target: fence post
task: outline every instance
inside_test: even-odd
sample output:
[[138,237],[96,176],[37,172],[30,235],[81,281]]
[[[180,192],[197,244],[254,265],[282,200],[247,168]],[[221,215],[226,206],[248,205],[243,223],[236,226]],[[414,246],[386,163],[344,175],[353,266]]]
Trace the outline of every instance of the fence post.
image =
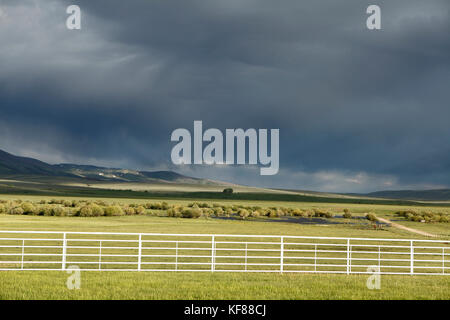
[[99,270],[101,270],[101,264],[102,248],[102,242],[100,239],[99,246]]
[[445,249],[443,246],[442,251],[442,273],[444,276],[445,272]]
[[63,243],[62,260],[62,270],[65,270],[66,268],[66,259],[67,245],[66,234],[64,231],[63,236]]
[[212,240],[211,245],[212,243],[211,250],[211,272],[214,272],[215,268],[215,237],[214,235],[212,236]]
[[247,271],[247,254],[248,244],[246,241],[245,246],[245,271]]
[[316,273],[317,269],[317,244],[315,244],[314,255],[315,253],[314,258],[314,270]]
[[176,255],[175,259],[176,257],[175,265],[175,269],[177,272],[178,268],[178,239],[176,242]]
[[379,249],[378,252],[378,265],[380,269],[380,273],[381,271],[381,247],[379,244],[378,249]]
[[280,257],[280,272],[283,273],[284,269],[284,238],[285,237],[281,236],[281,248],[280,252],[281,250]]
[[347,270],[346,272],[348,276],[350,273],[350,262],[351,264],[350,259],[350,240],[348,237],[347,242]]
[[21,268],[23,271],[24,267],[24,249],[25,241],[23,238],[22,243],[22,249],[21,264]]
[[141,267],[142,245],[142,234],[139,234],[139,239],[138,256],[138,271],[141,271]]
[[410,274],[413,275],[414,273],[414,245],[413,240],[411,240],[410,245]]

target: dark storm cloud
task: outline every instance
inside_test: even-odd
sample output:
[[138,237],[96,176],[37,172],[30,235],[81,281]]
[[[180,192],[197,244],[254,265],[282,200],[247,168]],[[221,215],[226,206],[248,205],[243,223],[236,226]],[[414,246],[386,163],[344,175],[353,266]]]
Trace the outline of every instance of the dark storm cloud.
[[[2,116],[0,120],[3,147],[24,153],[39,154],[46,160],[86,161],[138,168],[170,167],[170,132],[177,127],[191,128],[194,120],[204,120],[204,127],[231,128],[280,128],[280,174],[275,177],[259,177],[257,171],[250,168],[195,167],[182,170],[198,176],[281,187],[318,189],[334,191],[360,191],[388,188],[450,185],[449,120],[450,46],[450,4],[447,0],[415,1],[376,1],[382,8],[382,30],[373,32],[365,29],[366,7],[374,1],[275,1],[261,0],[159,1],[119,1],[105,0],[51,1],[2,1],[0,16],[0,101]],[[69,31],[64,28],[65,7],[74,2],[82,8],[82,31]]]

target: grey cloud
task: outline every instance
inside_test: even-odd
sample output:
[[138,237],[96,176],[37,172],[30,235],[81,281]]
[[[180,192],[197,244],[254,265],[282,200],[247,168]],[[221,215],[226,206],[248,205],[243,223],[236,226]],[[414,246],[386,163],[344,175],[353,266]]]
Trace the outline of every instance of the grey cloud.
[[[193,120],[203,120],[205,127],[229,128],[238,127],[281,128],[281,167],[287,174],[267,179],[253,176],[252,170],[230,168],[225,171],[215,168],[174,168],[180,170],[214,177],[228,177],[239,183],[251,180],[256,184],[332,190],[340,188],[346,191],[373,190],[383,187],[384,179],[392,181],[392,188],[404,186],[450,185],[450,162],[447,145],[450,134],[448,101],[450,77],[450,3],[446,0],[377,1],[382,8],[383,31],[371,33],[365,29],[365,9],[372,1],[324,1],[309,3],[291,0],[276,2],[267,0],[223,1],[111,1],[52,1],[2,1],[0,23],[0,38],[3,44],[0,53],[0,109],[2,113],[0,137],[19,152],[43,153],[45,159],[57,161],[63,159],[117,164],[134,168],[172,167],[169,161],[171,145],[169,139],[172,130],[179,127],[191,128]],[[83,29],[77,33],[64,29],[65,7],[75,2],[82,8]],[[365,178],[359,183],[339,183],[362,173]],[[332,184],[322,179],[324,172],[330,172],[336,181]]]

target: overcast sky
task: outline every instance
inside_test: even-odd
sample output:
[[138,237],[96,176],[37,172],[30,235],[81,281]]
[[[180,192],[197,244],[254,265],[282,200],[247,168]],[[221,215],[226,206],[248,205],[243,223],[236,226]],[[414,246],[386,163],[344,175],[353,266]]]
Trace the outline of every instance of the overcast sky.
[[[450,187],[450,0],[344,0],[301,1],[297,0],[126,0],[0,0],[0,149],[16,154],[35,157],[51,163],[67,162],[149,170],[168,169],[195,176],[250,185],[341,192],[364,192],[388,189],[414,189]],[[256,166],[172,166],[170,159],[170,133],[177,128],[192,129],[194,120],[203,120],[204,128],[280,128],[280,170],[278,175],[261,177]],[[369,4],[379,4],[382,11],[382,31],[369,31],[366,27],[366,9]],[[78,4],[82,11],[82,30],[67,30],[65,24],[68,4]]]

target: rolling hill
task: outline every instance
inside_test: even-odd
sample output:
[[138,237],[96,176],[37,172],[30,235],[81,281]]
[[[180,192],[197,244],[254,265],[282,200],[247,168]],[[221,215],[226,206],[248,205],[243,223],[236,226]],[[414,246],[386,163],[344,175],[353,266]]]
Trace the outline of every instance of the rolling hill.
[[59,175],[63,176],[68,174],[53,166],[38,160],[30,158],[16,156],[1,150],[0,151],[0,176],[5,177],[9,177],[17,175],[44,175],[55,176]]
[[36,181],[43,180],[47,182],[51,180],[82,182],[101,182],[156,183],[172,183],[195,184],[214,184],[213,181],[185,176],[172,171],[157,171],[153,172],[101,167],[88,165],[66,164],[49,164],[36,159],[17,156],[4,151],[0,149],[0,178],[7,179],[15,179],[29,181]]
[[231,186],[238,192],[265,194],[276,194],[283,196],[336,199],[348,201],[372,200],[405,200],[428,201],[450,201],[450,189],[428,190],[414,190],[380,191],[364,194],[336,194],[320,192],[294,190],[272,189],[242,186],[213,180],[190,177],[171,171],[142,171],[117,168],[109,168],[89,165],[67,164],[49,164],[36,159],[17,156],[4,151],[0,150],[0,180],[3,180],[0,189],[4,192],[18,192],[44,188],[48,191],[64,188],[90,188],[108,190],[124,190],[142,192],[221,192],[223,188]]

